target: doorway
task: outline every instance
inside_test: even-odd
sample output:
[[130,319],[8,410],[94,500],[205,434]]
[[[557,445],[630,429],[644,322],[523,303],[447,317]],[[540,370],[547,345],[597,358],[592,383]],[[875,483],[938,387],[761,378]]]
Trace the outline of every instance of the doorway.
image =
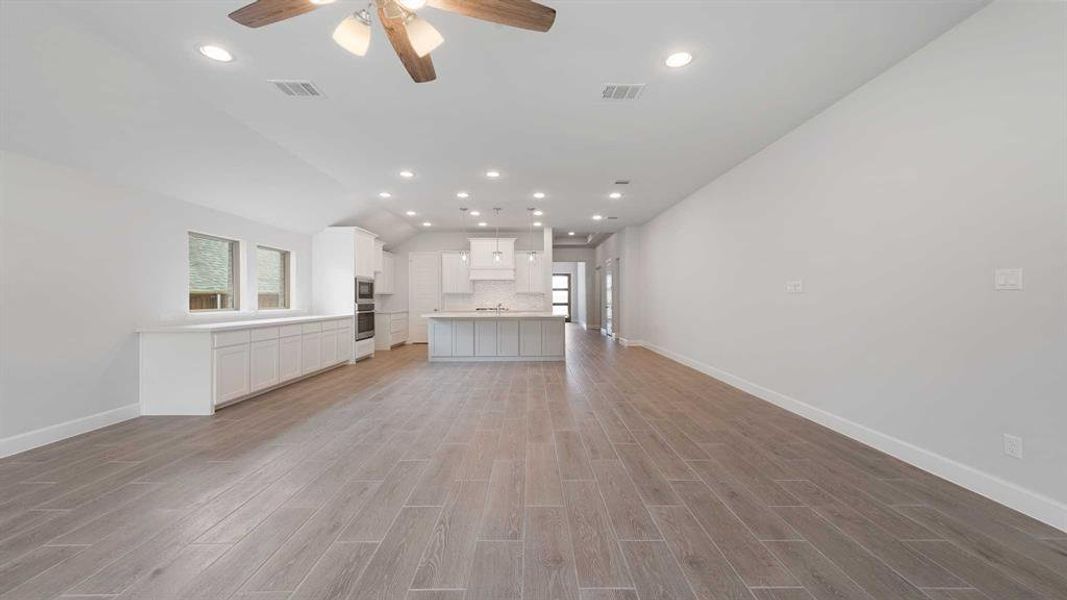
[[411,252],[409,256],[409,313],[408,318],[410,343],[428,343],[428,321],[422,315],[440,310],[441,290],[441,253],[425,252]]
[[572,321],[571,301],[572,297],[571,278],[571,274],[567,273],[554,273],[552,277],[552,315],[562,315],[568,323]]

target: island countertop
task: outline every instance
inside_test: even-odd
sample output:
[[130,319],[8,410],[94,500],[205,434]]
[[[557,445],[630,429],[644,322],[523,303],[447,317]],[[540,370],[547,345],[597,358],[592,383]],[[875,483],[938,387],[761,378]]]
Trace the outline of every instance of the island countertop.
[[550,312],[544,311],[540,312],[528,311],[456,311],[454,312],[436,312],[423,314],[422,317],[429,319],[547,319],[556,318],[562,320],[566,318],[562,315],[554,315]]

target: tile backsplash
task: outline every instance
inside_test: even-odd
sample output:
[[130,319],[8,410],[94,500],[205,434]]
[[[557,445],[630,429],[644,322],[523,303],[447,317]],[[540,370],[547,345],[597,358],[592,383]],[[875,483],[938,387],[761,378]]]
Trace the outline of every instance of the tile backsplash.
[[519,311],[545,311],[550,310],[547,297],[543,294],[516,294],[514,281],[473,281],[474,294],[468,295],[443,295],[442,310],[447,311],[465,311],[480,307],[495,307],[498,303],[512,310]]

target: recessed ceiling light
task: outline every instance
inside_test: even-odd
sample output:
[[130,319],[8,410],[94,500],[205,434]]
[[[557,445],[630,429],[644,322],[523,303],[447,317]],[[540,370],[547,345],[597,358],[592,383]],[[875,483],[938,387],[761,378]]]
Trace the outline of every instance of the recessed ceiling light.
[[666,58],[665,63],[668,67],[675,68],[683,67],[691,63],[693,56],[687,52],[678,52],[672,54]]
[[534,192],[533,197],[537,199],[541,199],[545,198],[546,194],[543,192]]
[[425,222],[423,222],[422,225],[424,227],[431,227],[432,225],[432,223],[427,221]]
[[543,211],[540,210],[536,210],[532,212],[536,216],[541,216],[544,214]]
[[568,236],[574,236],[575,234],[575,232],[573,231],[569,231],[568,234]]
[[480,216],[480,212],[476,210],[472,211],[470,213],[471,216]]
[[403,170],[399,172],[399,174],[402,178],[409,179],[414,177],[415,175],[416,174],[412,171],[408,170]]
[[469,193],[464,191],[461,191],[456,194],[457,198],[465,199],[469,197]]
[[210,59],[221,62],[231,62],[234,58],[230,52],[224,48],[214,45],[201,45],[198,49],[202,55]]
[[598,221],[603,219],[603,216],[598,214],[596,214],[592,216],[592,219]]
[[488,225],[487,222],[479,222],[477,225],[480,227],[485,227]]
[[415,211],[409,210],[404,213],[408,216],[416,216],[417,214]]
[[387,199],[392,197],[392,194],[388,192],[383,191],[378,194],[380,198]]
[[609,193],[609,198],[614,199],[619,199],[624,195],[620,192],[616,192]]
[[535,227],[540,227],[542,226],[542,222],[541,222],[537,221],[539,222],[534,222],[533,225]]
[[493,179],[498,178],[501,176],[501,172],[494,170],[490,170],[485,173],[486,177]]

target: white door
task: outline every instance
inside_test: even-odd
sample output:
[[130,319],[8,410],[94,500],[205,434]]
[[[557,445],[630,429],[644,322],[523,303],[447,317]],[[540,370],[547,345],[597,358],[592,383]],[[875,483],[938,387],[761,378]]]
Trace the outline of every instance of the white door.
[[414,252],[409,254],[409,343],[428,343],[427,326],[427,320],[422,315],[440,310],[441,292],[441,255],[437,253]]

